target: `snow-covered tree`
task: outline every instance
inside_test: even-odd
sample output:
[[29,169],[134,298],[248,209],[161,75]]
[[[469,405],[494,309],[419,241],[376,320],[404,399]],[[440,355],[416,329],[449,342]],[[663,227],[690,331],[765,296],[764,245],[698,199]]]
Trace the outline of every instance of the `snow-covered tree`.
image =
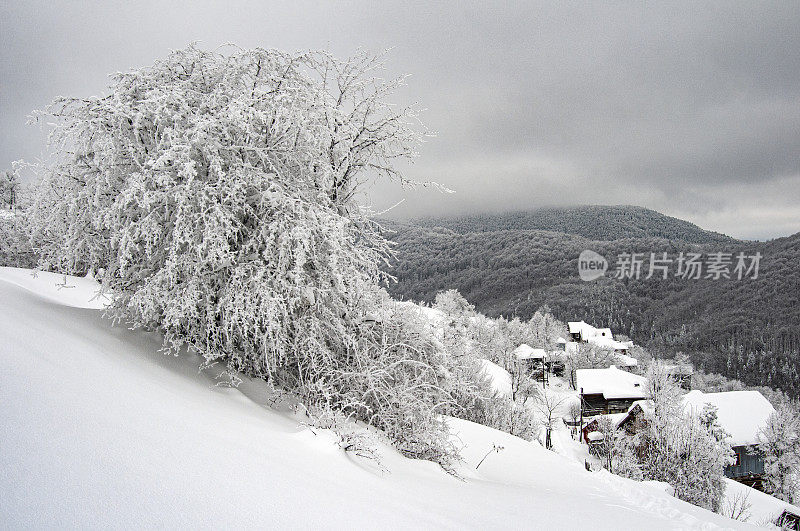
[[557,339],[567,337],[568,333],[567,328],[564,323],[556,319],[551,313],[550,308],[546,306],[538,309],[527,323],[529,336],[527,342],[532,346],[539,348],[543,348],[549,352],[555,348]]
[[570,381],[574,382],[574,375],[576,370],[583,369],[606,368],[619,363],[619,357],[613,350],[588,343],[578,343],[575,351],[569,355],[564,357],[565,367],[566,373],[570,376]]
[[16,170],[6,170],[0,173],[0,208],[14,209],[17,205],[17,201],[20,185],[19,178]]
[[[297,393],[308,406],[337,407],[366,422],[381,426],[408,455],[425,457],[445,453],[435,407],[448,398],[441,393],[433,348],[406,316],[396,314],[377,336],[362,325],[377,300],[371,290],[386,277],[377,266],[391,254],[380,231],[354,199],[364,179],[378,176],[409,184],[395,162],[412,157],[425,132],[418,124],[413,109],[396,107],[386,100],[403,79],[382,80],[380,58],[362,54],[342,62],[325,53],[288,54],[276,50],[227,48],[212,52],[189,46],[146,68],[114,75],[106,96],[95,98],[59,98],[41,116],[55,124],[50,137],[51,162],[39,168],[42,180],[34,209],[32,241],[45,267],[78,274],[94,269],[106,289],[114,293],[110,315],[135,327],[161,330],[168,351],[188,347],[201,353],[206,364],[225,363],[231,375],[240,370]],[[371,395],[358,395],[374,382],[377,386]],[[379,395],[380,389],[392,389],[392,394]]]
[[555,422],[561,418],[563,412],[561,411],[570,395],[560,394],[547,389],[543,389],[536,393],[532,401],[532,407],[538,414],[545,431],[544,444],[547,449],[552,449],[552,432],[555,426]]
[[766,480],[764,485],[766,492],[783,500],[795,504],[798,500],[798,489],[800,485],[800,422],[797,416],[797,409],[785,403],[779,406],[759,433],[759,449],[764,455]]
[[647,370],[648,388],[652,402],[652,410],[642,428],[629,439],[615,445],[615,473],[638,479],[664,481],[673,486],[675,497],[714,511],[720,510],[725,488],[723,469],[732,459],[732,450],[726,440],[726,435],[717,422],[713,410],[705,410],[696,414],[685,410],[681,397],[681,391],[675,383],[667,366],[655,361]]
[[36,266],[37,258],[30,245],[30,219],[29,200],[30,188],[16,185],[14,191],[13,212],[7,212],[0,217],[0,266],[6,266],[32,268]]

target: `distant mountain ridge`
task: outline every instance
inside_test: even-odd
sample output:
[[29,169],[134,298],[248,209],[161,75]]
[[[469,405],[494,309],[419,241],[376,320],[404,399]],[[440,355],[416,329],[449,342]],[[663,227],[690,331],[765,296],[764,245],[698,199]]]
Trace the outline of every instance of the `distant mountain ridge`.
[[702,229],[695,224],[642,207],[623,205],[617,206],[586,205],[569,207],[544,207],[529,211],[498,214],[487,214],[442,218],[428,217],[412,220],[412,224],[423,227],[442,227],[461,234],[473,232],[491,232],[505,230],[534,230],[551,231],[582,236],[591,240],[607,241],[628,238],[660,238],[700,244],[711,243],[726,243],[737,241],[726,235]]

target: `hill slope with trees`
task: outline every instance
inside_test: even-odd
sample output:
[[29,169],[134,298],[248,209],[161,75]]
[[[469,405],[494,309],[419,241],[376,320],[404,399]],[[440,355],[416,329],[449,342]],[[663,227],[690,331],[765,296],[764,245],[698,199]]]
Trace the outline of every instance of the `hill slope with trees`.
[[721,243],[735,241],[731,237],[718,233],[704,230],[692,223],[641,207],[625,205],[618,206],[584,205],[571,207],[544,207],[532,211],[466,216],[450,218],[424,218],[414,221],[415,225],[426,227],[443,227],[458,233],[481,232],[492,232],[502,230],[540,230],[553,231],[582,236],[594,240],[615,240],[623,238],[643,238],[650,237],[679,240],[694,243]]
[[[607,326],[658,353],[669,355],[677,351],[688,353],[699,367],[756,385],[770,385],[798,397],[797,381],[800,366],[800,234],[766,242],[724,241],[699,243],[689,240],[659,238],[651,236],[600,240],[560,232],[537,230],[495,230],[459,232],[443,227],[430,227],[428,220],[420,226],[413,223],[392,224],[395,260],[389,272],[398,279],[389,289],[395,296],[430,302],[439,290],[458,289],[478,310],[491,315],[530,317],[539,307],[548,306],[559,320],[584,320],[598,326]],[[684,279],[669,273],[668,278],[645,278],[650,252],[659,254],[699,253],[705,256],[716,252],[762,254],[757,278],[729,279]],[[613,278],[611,270],[601,279],[586,283],[578,277],[578,255],[587,248],[605,256],[612,271],[621,253],[644,253],[645,263],[641,278]],[[474,220],[463,223],[464,227],[479,223]],[[606,219],[600,219],[594,225],[603,226]],[[668,227],[651,232],[668,232]]]

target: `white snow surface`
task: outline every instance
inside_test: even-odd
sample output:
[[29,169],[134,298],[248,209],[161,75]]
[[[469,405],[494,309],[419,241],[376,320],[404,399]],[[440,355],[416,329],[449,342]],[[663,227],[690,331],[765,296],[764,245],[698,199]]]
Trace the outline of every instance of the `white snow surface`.
[[749,507],[744,515],[747,522],[760,526],[766,526],[777,519],[785,509],[789,509],[793,514],[800,514],[800,508],[785,502],[767,494],[725,477],[726,490],[723,505],[723,512],[730,508],[737,496],[746,498]]
[[0,279],[7,282],[23,288],[39,297],[64,305],[79,308],[102,309],[110,302],[109,296],[101,293],[101,285],[90,276],[84,277],[67,276],[48,272],[34,271],[27,269],[7,267],[0,267]]
[[719,424],[732,436],[729,440],[731,446],[737,446],[757,444],[759,431],[766,423],[769,417],[775,410],[766,398],[759,391],[736,391],[713,393],[704,393],[698,390],[694,390],[684,395],[684,403],[686,408],[696,413],[701,412],[705,404],[710,404],[717,407],[717,413]]
[[[114,528],[119,529],[210,528],[603,529],[689,529],[746,528],[750,527],[675,499],[652,487],[601,472],[587,472],[581,464],[521,439],[469,422],[451,419],[454,436],[463,446],[462,480],[449,475],[432,463],[405,459],[384,444],[380,449],[384,471],[369,461],[341,451],[330,432],[307,429],[294,415],[272,405],[264,382],[245,378],[238,388],[218,387],[211,371],[198,372],[199,359],[195,355],[167,356],[159,352],[162,343],[157,335],[113,326],[91,307],[97,286],[73,277],[66,280],[77,287],[53,292],[49,275],[21,281],[18,270],[0,270],[0,361],[0,528]],[[474,468],[494,445],[504,448]]]

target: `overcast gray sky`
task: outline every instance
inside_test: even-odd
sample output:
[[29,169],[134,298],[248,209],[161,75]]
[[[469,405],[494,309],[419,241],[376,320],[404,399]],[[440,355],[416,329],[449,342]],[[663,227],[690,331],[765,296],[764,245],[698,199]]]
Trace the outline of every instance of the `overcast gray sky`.
[[406,199],[391,215],[398,217],[518,210],[562,204],[636,204],[695,222],[703,227],[743,238],[769,238],[800,232],[800,2],[579,2],[338,2],[114,2],[45,2],[0,0],[0,169],[16,159],[34,159],[44,148],[45,133],[24,123],[29,112],[60,96],[93,96],[103,92],[111,72],[149,65],[172,49],[197,41],[208,49],[230,41],[245,47],[273,47],[291,51],[324,48],[344,57],[361,47],[375,52],[392,46],[388,61],[389,74],[413,74],[396,101],[415,101],[425,108],[424,122],[438,134],[424,146],[408,175],[419,180],[435,180],[457,191],[453,195],[380,186],[371,195],[376,210]]

